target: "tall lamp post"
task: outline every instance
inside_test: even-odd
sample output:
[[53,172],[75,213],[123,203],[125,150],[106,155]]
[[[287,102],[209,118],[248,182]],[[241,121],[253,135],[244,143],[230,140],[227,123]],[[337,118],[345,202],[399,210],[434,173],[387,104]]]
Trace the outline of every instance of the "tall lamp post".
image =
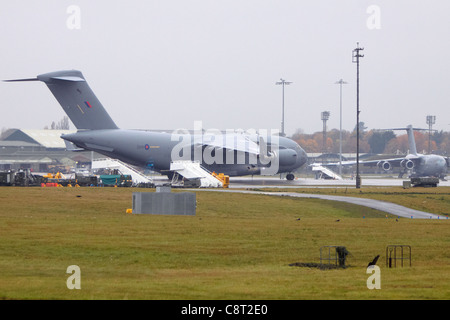
[[427,114],[426,121],[429,127],[429,139],[428,150],[428,154],[431,154],[431,133],[433,124],[435,124],[436,116],[428,115]]
[[323,122],[323,153],[324,155],[327,151],[326,144],[326,123],[329,119],[330,115],[330,112],[328,111],[323,111],[325,112],[321,112],[321,119]]
[[356,174],[356,187],[358,190],[361,186],[361,178],[359,174],[359,125],[360,127],[359,120],[359,112],[360,114],[359,107],[359,62],[360,58],[364,57],[364,55],[360,54],[360,51],[364,50],[364,48],[360,48],[358,42],[357,44],[357,48],[354,49],[352,53],[352,62],[357,64],[357,123],[356,127],[357,133],[357,153],[356,157],[357,161]]
[[340,142],[339,149],[339,175],[342,175],[342,85],[348,83],[341,79],[338,81],[334,83],[340,85],[340,127],[339,138]]
[[285,80],[281,78],[279,82],[276,82],[276,85],[282,85],[282,112],[281,129],[281,136],[285,136],[284,124],[284,89],[285,85],[290,85],[292,82],[285,81]]

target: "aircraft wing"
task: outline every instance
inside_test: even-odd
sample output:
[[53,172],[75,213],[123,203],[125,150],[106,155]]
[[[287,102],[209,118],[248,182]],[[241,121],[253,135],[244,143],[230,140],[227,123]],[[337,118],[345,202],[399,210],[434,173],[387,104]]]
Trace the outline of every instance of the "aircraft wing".
[[249,135],[235,134],[212,134],[210,135],[206,134],[201,137],[195,140],[194,144],[197,146],[204,146],[222,149],[239,151],[252,154],[259,155],[260,151],[259,145],[250,139]]
[[[405,157],[394,158],[382,159],[371,160],[359,161],[360,166],[361,165],[368,166],[380,166],[384,164],[382,163],[389,163],[391,166],[396,167],[402,166],[402,162],[404,164],[408,161],[412,161],[416,166],[416,162],[420,161],[420,157],[415,155],[409,155]],[[319,163],[314,163],[310,166],[318,165],[325,166],[339,166],[339,162],[334,162],[336,163],[327,163],[323,164]],[[342,166],[346,166],[355,165],[358,163],[355,161],[342,161]]]
[[405,162],[410,161],[414,162],[419,161],[420,158],[417,156],[413,156],[411,157],[405,157],[397,158],[383,159],[364,161],[360,161],[360,165],[361,164],[365,166],[375,166],[380,165],[384,163],[389,163],[394,167],[398,167],[402,165],[400,164]]

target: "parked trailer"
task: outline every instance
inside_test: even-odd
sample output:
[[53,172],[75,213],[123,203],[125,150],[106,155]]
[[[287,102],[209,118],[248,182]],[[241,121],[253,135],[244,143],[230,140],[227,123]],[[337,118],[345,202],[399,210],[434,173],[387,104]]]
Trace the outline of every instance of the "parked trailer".
[[411,183],[413,187],[437,187],[437,186],[439,182],[439,178],[431,177],[414,177],[412,178],[411,179]]

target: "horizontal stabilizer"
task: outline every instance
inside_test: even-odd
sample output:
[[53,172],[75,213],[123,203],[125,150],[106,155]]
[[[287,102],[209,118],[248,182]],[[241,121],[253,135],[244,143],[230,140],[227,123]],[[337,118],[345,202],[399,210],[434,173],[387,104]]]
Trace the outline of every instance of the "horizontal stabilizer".
[[421,130],[425,131],[430,129],[419,128],[415,128],[411,126],[413,125],[408,125],[407,127],[397,128],[378,129],[374,130],[377,131],[383,131],[400,130],[405,130],[407,131],[411,129],[415,131],[416,130]]
[[25,79],[19,79],[5,80],[2,81],[6,82],[18,82],[33,81],[39,81],[39,79],[35,78],[29,78]]
[[409,130],[411,129],[415,131],[418,130],[428,131],[430,129],[419,128],[407,127],[405,128],[396,128],[388,129],[384,129],[385,131],[392,130]]

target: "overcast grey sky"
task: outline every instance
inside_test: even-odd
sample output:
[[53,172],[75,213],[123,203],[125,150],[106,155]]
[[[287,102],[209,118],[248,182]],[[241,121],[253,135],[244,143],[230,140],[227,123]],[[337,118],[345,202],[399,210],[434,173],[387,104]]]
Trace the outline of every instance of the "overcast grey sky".
[[[370,129],[405,126],[409,124],[425,128],[427,114],[436,115],[435,129],[450,131],[450,0],[307,0],[229,0],[225,1],[203,0],[59,1],[42,0],[0,1],[0,79],[35,77],[39,74],[58,70],[75,69],[82,71],[89,84],[120,128],[155,129],[194,128],[194,121],[202,121],[204,129],[279,129],[281,120],[281,87],[274,84],[281,78],[294,82],[285,91],[285,126],[288,136],[300,127],[306,134],[322,130],[321,111],[331,111],[328,129],[339,128],[339,86],[334,83],[342,78],[349,83],[343,87],[343,129],[352,130],[356,123],[356,64],[352,62],[352,52],[358,41],[364,49],[360,67],[360,118]],[[0,83],[1,108],[0,128],[41,129],[64,116],[62,109],[43,83],[30,82],[26,83]],[[79,8],[79,14],[71,9]]]

